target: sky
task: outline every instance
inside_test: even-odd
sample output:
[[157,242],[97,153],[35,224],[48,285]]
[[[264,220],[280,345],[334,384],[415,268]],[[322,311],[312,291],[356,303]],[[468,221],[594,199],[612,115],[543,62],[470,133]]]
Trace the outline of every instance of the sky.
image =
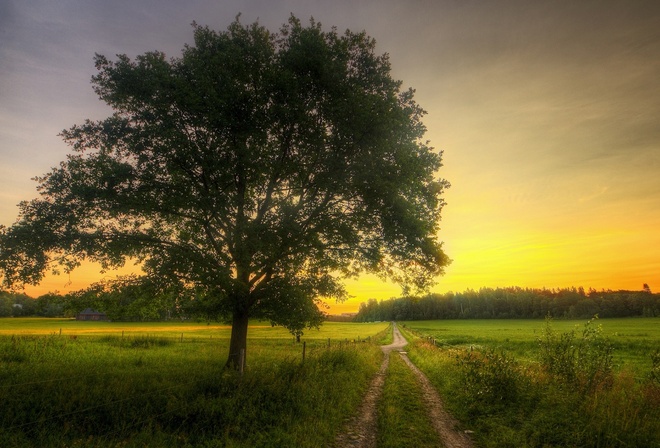
[[[444,153],[444,166],[437,174],[453,185],[447,190],[439,237],[452,261],[432,291],[442,292],[491,287],[642,289],[643,283],[660,292],[660,2],[627,0],[572,1],[368,0],[267,0],[255,1],[191,0],[0,0],[0,225],[11,225],[18,216],[17,203],[37,197],[34,180],[64,159],[69,150],[57,133],[87,119],[103,119],[111,112],[92,92],[93,54],[135,56],[154,49],[178,57],[185,43],[193,43],[192,21],[223,31],[240,12],[243,24],[256,21],[274,31],[293,14],[305,22],[312,17],[325,26],[366,32],[377,41],[377,53],[389,53],[393,77],[416,90],[416,100],[428,113],[424,120],[431,145]],[[346,283],[352,298],[341,304],[331,303],[331,312],[353,312],[367,298],[385,299],[401,295],[398,286],[367,276]],[[86,266],[68,276],[49,277],[39,286],[25,289],[30,295],[75,290],[116,273],[100,274],[96,266]]]

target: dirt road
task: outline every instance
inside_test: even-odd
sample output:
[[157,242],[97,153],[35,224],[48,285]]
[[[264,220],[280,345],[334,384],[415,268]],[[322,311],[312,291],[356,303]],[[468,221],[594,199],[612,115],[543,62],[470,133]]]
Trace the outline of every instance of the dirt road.
[[469,437],[456,429],[457,423],[453,417],[445,411],[440,397],[427,378],[408,358],[403,349],[408,344],[395,324],[393,324],[393,343],[385,346],[381,346],[384,356],[380,369],[372,381],[357,415],[347,426],[345,430],[336,438],[335,448],[348,448],[352,447],[367,448],[375,448],[377,431],[377,404],[382,393],[385,377],[389,363],[389,356],[392,351],[398,351],[406,363],[415,374],[422,390],[425,404],[434,427],[443,446],[450,448],[473,448],[473,443]]

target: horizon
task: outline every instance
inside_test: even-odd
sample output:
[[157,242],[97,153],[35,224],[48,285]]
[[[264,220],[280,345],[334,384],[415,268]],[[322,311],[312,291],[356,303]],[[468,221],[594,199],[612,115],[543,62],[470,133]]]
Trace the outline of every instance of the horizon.
[[[374,300],[380,302],[384,301],[402,299],[408,297],[413,297],[420,298],[433,295],[437,295],[441,296],[454,294],[456,295],[465,294],[469,292],[479,292],[483,290],[490,290],[495,291],[499,290],[516,289],[538,291],[576,291],[584,293],[588,295],[592,293],[623,292],[642,292],[647,291],[644,287],[649,286],[648,292],[653,293],[653,288],[644,282],[639,289],[609,288],[600,288],[577,286],[576,285],[561,287],[524,287],[516,285],[502,286],[493,287],[489,286],[482,286],[475,288],[468,287],[462,290],[448,290],[443,292],[433,291],[405,296],[403,295],[398,295],[387,297],[370,297],[357,301],[353,301],[349,304],[343,303],[335,304],[325,301],[329,308],[325,310],[328,317],[352,314],[358,314],[361,304]],[[40,287],[33,287],[32,293],[27,292],[27,287],[23,292],[31,298],[36,299],[41,295],[49,293],[66,294],[58,291],[46,290],[40,294],[35,294],[35,291],[39,291]],[[12,292],[20,293],[17,290]]]
[[[87,119],[102,119],[111,113],[98,99],[90,86],[94,54],[135,56],[157,49],[171,57],[180,55],[185,43],[192,43],[192,21],[223,31],[240,11],[242,24],[258,21],[275,32],[293,13],[305,23],[311,16],[328,28],[363,30],[376,40],[376,53],[389,53],[393,77],[416,90],[416,100],[428,113],[424,119],[431,146],[444,153],[444,165],[437,175],[453,184],[446,192],[439,239],[452,262],[431,292],[500,287],[559,288],[577,287],[632,291],[660,283],[660,87],[660,2],[572,2],[507,0],[496,4],[441,1],[408,5],[394,0],[326,3],[318,1],[256,2],[197,0],[184,4],[171,0],[156,2],[72,2],[62,5],[40,0],[29,4],[9,2],[0,3],[0,30],[4,30],[0,71],[0,225],[11,225],[18,215],[17,203],[37,197],[33,177],[42,175],[71,153],[57,133]],[[401,295],[401,288],[370,275],[345,282],[351,300],[331,306],[334,311],[355,309],[370,298],[381,300]],[[88,264],[70,275],[49,276],[38,286],[25,288],[29,295],[76,290],[115,274]],[[133,272],[129,265],[119,272]]]

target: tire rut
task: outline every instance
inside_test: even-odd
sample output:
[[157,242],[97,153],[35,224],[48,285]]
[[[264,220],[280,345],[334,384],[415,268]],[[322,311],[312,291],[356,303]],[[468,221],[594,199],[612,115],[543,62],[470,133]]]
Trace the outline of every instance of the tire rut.
[[343,432],[338,435],[335,441],[334,448],[375,448],[377,433],[377,406],[383,390],[385,377],[389,364],[390,353],[395,350],[399,352],[402,358],[415,375],[422,390],[425,404],[434,428],[443,444],[447,448],[473,448],[474,444],[468,435],[457,430],[457,422],[444,408],[441,398],[424,373],[419,370],[408,358],[402,350],[408,343],[394,323],[393,328],[393,343],[382,347],[384,358],[379,370],[372,381],[357,414],[347,425]]

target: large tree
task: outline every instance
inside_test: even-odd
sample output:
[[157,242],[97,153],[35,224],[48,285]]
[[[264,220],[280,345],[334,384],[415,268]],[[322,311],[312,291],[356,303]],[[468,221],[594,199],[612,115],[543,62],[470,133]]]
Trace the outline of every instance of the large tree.
[[38,283],[46,271],[59,264],[69,271],[85,260],[99,261],[106,268],[121,266],[129,260],[140,262],[146,275],[192,287],[216,313],[232,320],[232,333],[227,364],[236,368],[241,350],[245,350],[249,317],[261,317],[297,332],[321,321],[323,313],[316,307],[321,298],[346,298],[341,279],[367,271],[395,281],[405,288],[425,289],[449,262],[437,237],[446,181],[436,177],[442,158],[424,140],[423,109],[413,100],[413,90],[401,90],[401,82],[391,78],[389,56],[375,54],[375,41],[364,33],[324,31],[319,22],[304,26],[294,16],[275,34],[256,23],[246,26],[237,19],[222,33],[194,24],[194,46],[185,46],[180,57],[168,59],[162,52],[148,52],[133,59],[119,54],[114,62],[99,54],[95,59],[98,74],[91,79],[97,95],[115,111],[109,118],[73,126],[61,134],[73,151],[61,165],[38,179],[39,198],[20,204],[19,220],[0,232],[0,268],[5,284]]

